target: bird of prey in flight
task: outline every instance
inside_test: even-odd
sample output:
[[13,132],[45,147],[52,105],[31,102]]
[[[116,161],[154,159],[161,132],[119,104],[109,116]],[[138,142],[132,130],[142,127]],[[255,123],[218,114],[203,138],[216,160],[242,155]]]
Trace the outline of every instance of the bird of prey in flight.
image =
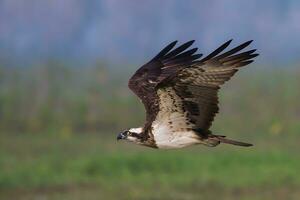
[[204,58],[201,58],[203,54],[196,54],[197,48],[191,48],[194,41],[190,41],[175,48],[177,41],[172,42],[163,49],[150,61],[138,69],[130,79],[128,84],[130,89],[140,98],[146,110],[146,121],[143,127],[135,128],[131,128],[118,134],[117,139],[124,139],[142,145],[154,148],[167,149],[180,148],[196,144],[201,144],[213,147],[223,143],[247,147],[253,145],[251,144],[228,139],[224,136],[213,134],[209,129],[219,109],[218,104],[218,91],[223,84],[228,80],[237,72],[239,68],[247,65],[253,62],[253,58],[257,56],[256,49],[245,51],[244,49],[253,41],[248,41],[225,52],[225,50],[233,40],[229,40]]

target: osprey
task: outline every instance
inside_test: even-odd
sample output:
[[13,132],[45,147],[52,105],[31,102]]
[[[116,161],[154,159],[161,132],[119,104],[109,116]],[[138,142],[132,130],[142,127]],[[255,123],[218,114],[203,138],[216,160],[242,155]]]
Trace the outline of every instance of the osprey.
[[226,42],[207,56],[201,59],[202,54],[196,54],[197,48],[190,48],[194,41],[194,39],[174,49],[177,41],[172,42],[162,50],[151,60],[136,71],[134,75],[130,78],[128,86],[141,100],[145,107],[146,111],[146,121],[143,127],[137,128],[133,128],[121,132],[117,137],[118,140],[123,139],[142,145],[154,148],[168,149],[175,148],[180,148],[196,144],[202,144],[213,147],[221,143],[224,143],[241,146],[253,146],[250,144],[229,139],[224,136],[213,134],[209,129],[215,116],[218,111],[218,91],[221,85],[232,77],[237,72],[239,68],[247,65],[253,62],[253,58],[257,56],[256,49],[240,52],[252,42],[252,40],[244,43],[228,51],[222,52],[228,47],[232,40]]

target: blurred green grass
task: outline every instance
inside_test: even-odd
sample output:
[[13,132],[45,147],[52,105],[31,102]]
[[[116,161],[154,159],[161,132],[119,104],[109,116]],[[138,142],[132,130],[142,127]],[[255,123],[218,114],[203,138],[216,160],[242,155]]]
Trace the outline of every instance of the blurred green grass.
[[241,148],[225,145],[215,148],[199,146],[178,150],[158,150],[135,146],[130,144],[115,141],[114,135],[107,136],[91,133],[76,134],[71,137],[67,137],[59,135],[39,134],[2,134],[0,142],[1,147],[0,162],[0,197],[4,199],[30,199],[37,196],[45,196],[51,199],[97,199],[101,198],[110,199],[200,199],[204,198],[209,199],[221,198],[226,199],[253,199],[268,198],[276,194],[280,195],[272,199],[281,199],[283,194],[286,199],[292,199],[299,195],[300,181],[299,168],[300,170],[299,148],[292,150],[279,143],[275,145],[278,149],[265,149],[263,145],[257,145],[251,148]]
[[242,71],[223,87],[220,93],[220,112],[217,116],[212,128],[214,133],[228,136],[230,138],[252,143],[254,147],[246,148],[224,145],[213,148],[198,146],[176,150],[158,150],[115,141],[116,132],[124,129],[141,125],[144,119],[144,110],[137,98],[128,90],[126,83],[130,72],[111,72],[104,68],[73,69],[51,64],[43,68],[17,69],[0,68],[0,199],[154,199],[264,199],[300,199],[300,163],[299,154],[300,106],[299,99],[300,71],[296,69],[291,70],[251,68],[246,72]]

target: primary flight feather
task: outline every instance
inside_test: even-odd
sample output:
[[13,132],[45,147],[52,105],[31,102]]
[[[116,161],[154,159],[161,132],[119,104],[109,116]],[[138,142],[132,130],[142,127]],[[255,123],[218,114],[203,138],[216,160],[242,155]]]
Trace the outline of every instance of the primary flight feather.
[[180,148],[196,144],[203,144],[207,146],[215,146],[221,143],[231,144],[241,146],[253,146],[250,144],[229,139],[222,136],[213,134],[209,129],[219,108],[218,105],[218,91],[221,85],[232,77],[237,72],[239,68],[252,63],[254,57],[258,56],[254,50],[243,51],[252,41],[246,42],[228,51],[223,51],[228,47],[232,40],[228,41],[219,47],[207,56],[201,59],[202,54],[196,54],[198,48],[190,48],[194,42],[194,39],[175,48],[177,41],[172,42],[163,49],[150,61],[138,69],[130,79],[128,84],[130,89],[140,98],[144,105],[146,110],[146,121],[143,127],[126,130],[119,133],[117,139],[124,139],[139,144],[155,148],[162,148],[166,149],[175,148]]

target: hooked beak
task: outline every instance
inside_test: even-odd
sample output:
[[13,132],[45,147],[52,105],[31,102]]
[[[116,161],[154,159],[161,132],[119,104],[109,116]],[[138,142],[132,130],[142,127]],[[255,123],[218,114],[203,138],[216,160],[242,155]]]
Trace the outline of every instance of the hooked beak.
[[117,139],[118,140],[125,139],[126,137],[124,133],[125,132],[122,132],[118,134]]

